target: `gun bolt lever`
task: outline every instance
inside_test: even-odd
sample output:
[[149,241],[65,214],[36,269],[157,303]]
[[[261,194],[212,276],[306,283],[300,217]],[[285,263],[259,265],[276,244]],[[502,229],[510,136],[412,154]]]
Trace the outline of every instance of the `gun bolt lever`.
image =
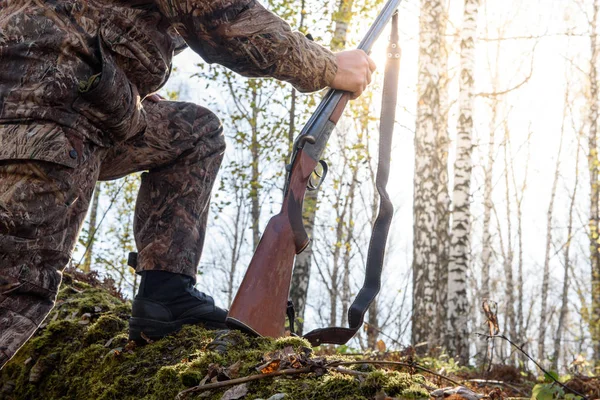
[[303,148],[306,143],[313,144],[317,143],[316,142],[316,138],[314,136],[310,135],[305,135],[299,138],[298,148],[300,149]]

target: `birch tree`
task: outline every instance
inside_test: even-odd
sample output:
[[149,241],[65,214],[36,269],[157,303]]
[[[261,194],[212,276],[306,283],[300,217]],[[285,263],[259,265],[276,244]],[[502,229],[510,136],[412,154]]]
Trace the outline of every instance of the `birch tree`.
[[578,134],[575,165],[575,169],[573,181],[573,190],[570,199],[566,237],[563,249],[563,265],[564,269],[561,299],[561,304],[556,331],[554,338],[554,350],[552,360],[552,367],[554,371],[558,370],[558,365],[561,354],[561,342],[563,338],[563,334],[569,309],[569,273],[571,266],[571,256],[570,252],[573,233],[573,219],[579,180],[580,137]]
[[446,14],[443,2],[439,0],[422,0],[420,13],[419,64],[417,91],[417,115],[415,141],[414,218],[413,259],[413,293],[412,338],[413,344],[428,342],[428,349],[440,344],[439,336],[443,331],[440,320],[445,323],[445,314],[443,309],[439,309],[439,298],[444,300],[447,282],[443,282],[443,277],[447,277],[447,260],[443,259],[445,252],[447,235],[440,237],[440,233],[447,232],[449,228],[442,223],[448,218],[444,204],[444,190],[447,198],[447,167],[444,163],[444,146],[447,146],[447,129],[445,103],[447,56],[444,39]]
[[543,359],[545,354],[545,340],[547,323],[548,305],[547,307],[550,275],[550,264],[553,228],[553,216],[557,187],[560,174],[560,166],[564,135],[568,98],[568,84],[565,96],[565,101],[559,146],[558,148],[553,180],[547,213],[546,228],[546,243],[542,282],[540,297],[541,304],[539,325],[538,330],[538,359]]
[[455,355],[464,363],[468,363],[469,355],[468,318],[467,274],[469,264],[471,224],[470,203],[470,190],[472,163],[471,157],[472,147],[474,84],[474,67],[475,63],[474,40],[477,29],[477,19],[479,0],[465,0],[464,4],[463,21],[461,36],[461,60],[458,127],[457,128],[456,155],[454,170],[453,205],[450,250],[448,273],[448,343],[450,352]]

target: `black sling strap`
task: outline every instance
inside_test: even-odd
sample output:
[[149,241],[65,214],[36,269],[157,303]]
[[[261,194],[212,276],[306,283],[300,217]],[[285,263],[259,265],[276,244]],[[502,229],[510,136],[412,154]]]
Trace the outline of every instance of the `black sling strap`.
[[380,132],[378,166],[376,180],[376,185],[380,198],[379,211],[373,227],[368,253],[364,284],[348,311],[349,327],[333,327],[316,329],[303,336],[314,346],[324,343],[343,344],[348,342],[362,326],[365,314],[380,289],[383,264],[388,233],[393,214],[393,207],[386,190],[389,175],[393,130],[394,129],[400,59],[400,55],[398,27],[398,13],[396,12],[392,19],[392,28],[387,53],[388,58],[385,67],[382,105],[380,121]]

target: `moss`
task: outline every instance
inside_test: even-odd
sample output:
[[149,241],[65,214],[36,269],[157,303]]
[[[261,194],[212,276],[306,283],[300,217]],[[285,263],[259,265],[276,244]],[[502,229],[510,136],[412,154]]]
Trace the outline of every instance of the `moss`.
[[273,343],[273,347],[276,349],[282,349],[288,346],[292,346],[295,350],[299,350],[303,348],[311,348],[310,343],[305,338],[300,337],[289,336],[291,337],[287,337],[276,339]]
[[101,341],[105,342],[121,332],[126,328],[126,323],[123,319],[111,314],[107,314],[99,317],[99,319],[92,325],[88,329],[84,336],[84,340],[89,344]]
[[429,397],[429,392],[424,388],[423,387],[416,384],[413,384],[408,388],[404,390],[401,394],[402,397],[408,399],[428,399]]
[[[312,350],[308,342],[301,338],[291,337],[274,340],[266,338],[250,338],[237,331],[218,334],[198,326],[186,326],[178,333],[144,346],[132,346],[127,339],[127,318],[130,312],[130,304],[112,295],[106,290],[88,283],[80,282],[67,276],[56,307],[48,317],[48,321],[0,372],[0,399],[97,399],[101,400],[124,399],[160,400],[174,397],[177,393],[202,381],[210,369],[216,369],[233,377],[257,374],[256,367],[264,362],[262,356],[291,346],[296,353],[311,357]],[[360,377],[332,372],[319,376],[315,374],[260,380],[248,383],[249,399],[262,398],[267,399],[277,393],[285,393],[287,398],[297,400],[343,399],[362,400],[373,399],[378,392],[410,398],[428,397],[422,385],[426,382],[424,378],[398,372],[376,370],[375,366],[350,366],[356,370],[370,374]],[[227,388],[206,393],[208,399],[220,399]],[[331,358],[342,360],[353,360],[350,356],[337,355]],[[215,335],[224,347],[214,346]],[[239,361],[237,368],[227,369]]]

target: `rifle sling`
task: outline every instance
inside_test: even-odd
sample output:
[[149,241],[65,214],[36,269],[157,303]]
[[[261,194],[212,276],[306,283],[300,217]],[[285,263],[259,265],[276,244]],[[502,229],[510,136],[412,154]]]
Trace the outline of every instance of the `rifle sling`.
[[393,207],[386,190],[389,174],[393,131],[395,119],[395,112],[397,100],[398,79],[400,63],[400,54],[398,28],[398,13],[396,12],[392,19],[392,29],[387,52],[388,57],[385,68],[380,123],[380,132],[378,166],[376,180],[376,186],[380,197],[379,206],[379,211],[374,224],[369,246],[364,284],[348,311],[349,327],[333,327],[316,329],[303,336],[313,345],[319,345],[323,343],[344,344],[348,342],[363,325],[365,313],[380,290],[383,264],[388,233],[393,214]]

